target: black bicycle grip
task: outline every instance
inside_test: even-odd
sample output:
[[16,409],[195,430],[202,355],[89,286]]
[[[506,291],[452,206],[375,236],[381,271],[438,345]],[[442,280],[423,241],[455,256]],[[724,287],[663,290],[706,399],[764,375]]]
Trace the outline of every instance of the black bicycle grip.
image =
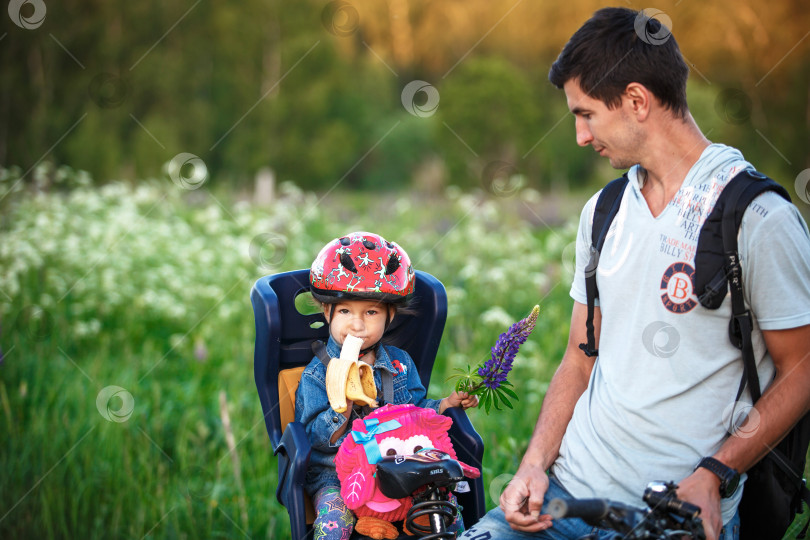
[[679,499],[674,496],[674,490],[662,493],[648,488],[643,495],[643,499],[651,508],[658,509],[662,507],[666,510],[684,518],[691,519],[695,518],[699,515],[701,511],[700,507],[685,501]]
[[547,512],[555,519],[576,517],[582,519],[587,522],[597,522],[605,518],[611,509],[608,501],[604,499],[569,499],[555,498],[550,501],[547,506]]
[[667,502],[667,509],[682,517],[692,519],[697,517],[701,512],[701,508],[693,504],[678,499],[674,499]]

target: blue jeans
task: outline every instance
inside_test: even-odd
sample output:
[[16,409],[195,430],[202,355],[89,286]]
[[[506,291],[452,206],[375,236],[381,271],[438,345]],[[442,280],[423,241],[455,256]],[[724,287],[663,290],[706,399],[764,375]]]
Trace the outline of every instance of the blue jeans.
[[[598,540],[611,540],[618,534],[614,531],[599,529],[589,525],[579,518],[571,518],[554,520],[552,528],[536,533],[527,533],[514,530],[505,520],[505,516],[501,508],[497,507],[490,511],[477,523],[459,538],[470,540],[520,540],[531,539],[554,540],[576,540],[588,534],[596,533]],[[738,512],[722,529],[719,540],[738,540],[740,519]],[[570,494],[563,488],[555,478],[551,475],[549,485],[544,500],[549,501],[555,498],[571,498]],[[544,505],[543,513],[547,512]]]

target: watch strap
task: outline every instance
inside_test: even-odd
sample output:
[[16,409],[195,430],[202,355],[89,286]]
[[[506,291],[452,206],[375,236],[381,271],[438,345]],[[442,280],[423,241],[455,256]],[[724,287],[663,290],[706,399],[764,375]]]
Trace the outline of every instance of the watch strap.
[[739,480],[739,473],[734,469],[711,457],[703,457],[696,468],[705,468],[717,476],[721,481],[719,488],[722,497],[726,498],[730,496],[736,488]]

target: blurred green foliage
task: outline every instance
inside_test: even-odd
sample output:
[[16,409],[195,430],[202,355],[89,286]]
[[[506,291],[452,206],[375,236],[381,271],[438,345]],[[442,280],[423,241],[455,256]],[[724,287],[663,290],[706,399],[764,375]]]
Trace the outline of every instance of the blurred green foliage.
[[[308,189],[426,187],[451,184],[467,187],[488,183],[491,164],[504,164],[526,184],[543,190],[573,188],[590,182],[597,185],[616,173],[599,164],[591,150],[577,148],[563,94],[545,80],[549,66],[568,37],[600,4],[596,1],[522,3],[449,0],[440,3],[417,0],[298,1],[246,0],[236,3],[67,1],[46,3],[47,13],[40,27],[25,29],[6,21],[0,52],[0,165],[19,165],[25,172],[44,159],[90,171],[98,181],[154,177],[173,156],[186,151],[201,157],[219,182],[248,188],[257,170],[266,167]],[[670,19],[691,69],[690,97],[697,119],[712,140],[739,146],[751,162],[789,186],[800,171],[810,166],[810,109],[806,30],[809,16],[799,0],[786,0],[765,10],[727,0],[707,4],[665,2],[659,6]],[[423,80],[437,89],[441,100],[434,114],[414,117],[402,104],[402,90],[413,80]]]
[[[415,266],[441,279],[448,293],[448,317],[428,393],[437,399],[450,393],[454,371],[485,360],[498,336],[538,304],[540,308],[535,330],[519,351],[509,378],[520,398],[512,412],[468,411],[487,448],[482,466],[487,507],[492,509],[525,450],[543,398],[565,348],[571,312],[570,288],[578,208],[586,197],[550,200],[527,187],[501,196],[450,187],[429,200],[419,194],[367,193],[339,194],[326,200],[284,182],[274,203],[261,206],[235,200],[223,189],[183,190],[170,181],[113,182],[97,188],[85,173],[42,165],[31,172],[38,191],[13,187],[22,170],[0,170],[0,325],[0,430],[3,448],[0,459],[0,538],[289,538],[288,516],[275,498],[277,472],[252,376],[254,325],[249,293],[253,281],[265,274],[307,267],[326,241],[352,230],[373,230],[405,246]],[[132,412],[119,422],[108,420],[123,408],[121,395],[97,402],[102,389],[115,385],[133,396]],[[568,219],[548,227],[548,206],[559,207]],[[231,426],[227,426],[220,403],[224,398]]]
[[[448,393],[451,370],[484,359],[495,337],[538,302],[542,308],[536,331],[520,352],[514,379],[524,415],[470,415],[487,443],[484,471],[492,506],[505,477],[516,468],[549,381],[564,348],[570,314],[569,283],[575,220],[584,197],[617,173],[589,149],[578,148],[563,94],[545,81],[548,68],[567,38],[602,2],[494,2],[487,0],[415,0],[182,2],[46,1],[47,15],[39,27],[25,30],[3,12],[0,38],[0,158],[0,188],[0,366],[0,427],[5,449],[0,454],[0,537],[288,537],[286,512],[274,501],[275,467],[252,382],[252,318],[247,293],[260,274],[308,266],[319,246],[342,231],[371,229],[404,244],[418,267],[440,277],[450,297],[449,317],[430,391],[434,398]],[[792,190],[794,177],[810,165],[810,64],[807,60],[809,14],[801,0],[787,0],[767,6],[721,0],[711,3],[661,2],[690,66],[689,103],[695,117],[711,140],[738,146],[751,162]],[[184,151],[202,157],[211,176],[204,190],[183,191],[163,177],[165,163]],[[96,413],[98,390],[113,383],[128,389],[135,398],[135,413],[125,424],[109,422]],[[440,98],[435,114],[413,115],[402,102],[403,88],[416,79],[434,86]],[[272,204],[244,203],[257,169],[274,168],[280,181]],[[225,391],[241,459],[240,483],[217,399]],[[413,105],[422,106],[426,93],[413,95]],[[269,233],[283,248],[265,244]]]
[[[39,165],[31,174],[40,191],[13,188],[22,170],[0,170],[0,298],[0,370],[0,433],[4,434],[0,465],[0,538],[209,538],[216,537],[289,538],[287,512],[275,501],[276,469],[253,380],[252,367],[254,329],[249,293],[253,281],[264,274],[307,267],[325,242],[350,230],[374,230],[404,245],[416,267],[434,274],[445,284],[449,298],[448,320],[429,389],[432,398],[450,394],[452,370],[487,358],[497,336],[539,303],[541,311],[535,332],[519,353],[512,376],[525,415],[470,413],[488,445],[484,470],[488,482],[514,469],[528,438],[546,386],[564,349],[570,306],[568,297],[574,222],[548,227],[533,221],[544,199],[528,188],[506,198],[449,188],[434,199],[388,193],[341,195],[325,200],[284,182],[273,204],[262,206],[236,201],[223,189],[183,190],[170,181],[113,182],[95,187],[85,173]],[[134,396],[132,416],[119,423],[107,420],[96,402],[101,390],[115,384]],[[231,452],[218,399],[225,393],[236,450]],[[112,413],[122,408],[119,396],[105,404]]]

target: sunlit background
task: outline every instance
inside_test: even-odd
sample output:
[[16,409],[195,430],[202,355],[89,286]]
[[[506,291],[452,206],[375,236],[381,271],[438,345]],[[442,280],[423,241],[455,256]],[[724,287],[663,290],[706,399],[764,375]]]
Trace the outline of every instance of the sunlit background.
[[[540,303],[538,327],[519,354],[512,379],[520,395],[519,412],[469,412],[487,445],[483,469],[490,508],[518,462],[567,339],[576,224],[583,201],[617,174],[589,148],[578,148],[563,93],[547,83],[547,70],[567,39],[603,2],[445,0],[170,2],[11,0],[0,21],[0,320],[0,538],[288,538],[287,512],[275,501],[276,468],[252,378],[253,318],[248,295],[253,281],[265,274],[307,267],[324,243],[351,230],[372,230],[402,244],[418,269],[434,274],[446,285],[451,309],[429,392],[435,398],[449,393],[451,370],[484,360],[499,333]],[[738,147],[752,163],[787,187],[804,216],[810,215],[810,16],[803,1],[677,1],[649,5],[620,0],[617,5],[649,10],[671,28],[691,69],[688,92],[690,108],[709,139]]]

